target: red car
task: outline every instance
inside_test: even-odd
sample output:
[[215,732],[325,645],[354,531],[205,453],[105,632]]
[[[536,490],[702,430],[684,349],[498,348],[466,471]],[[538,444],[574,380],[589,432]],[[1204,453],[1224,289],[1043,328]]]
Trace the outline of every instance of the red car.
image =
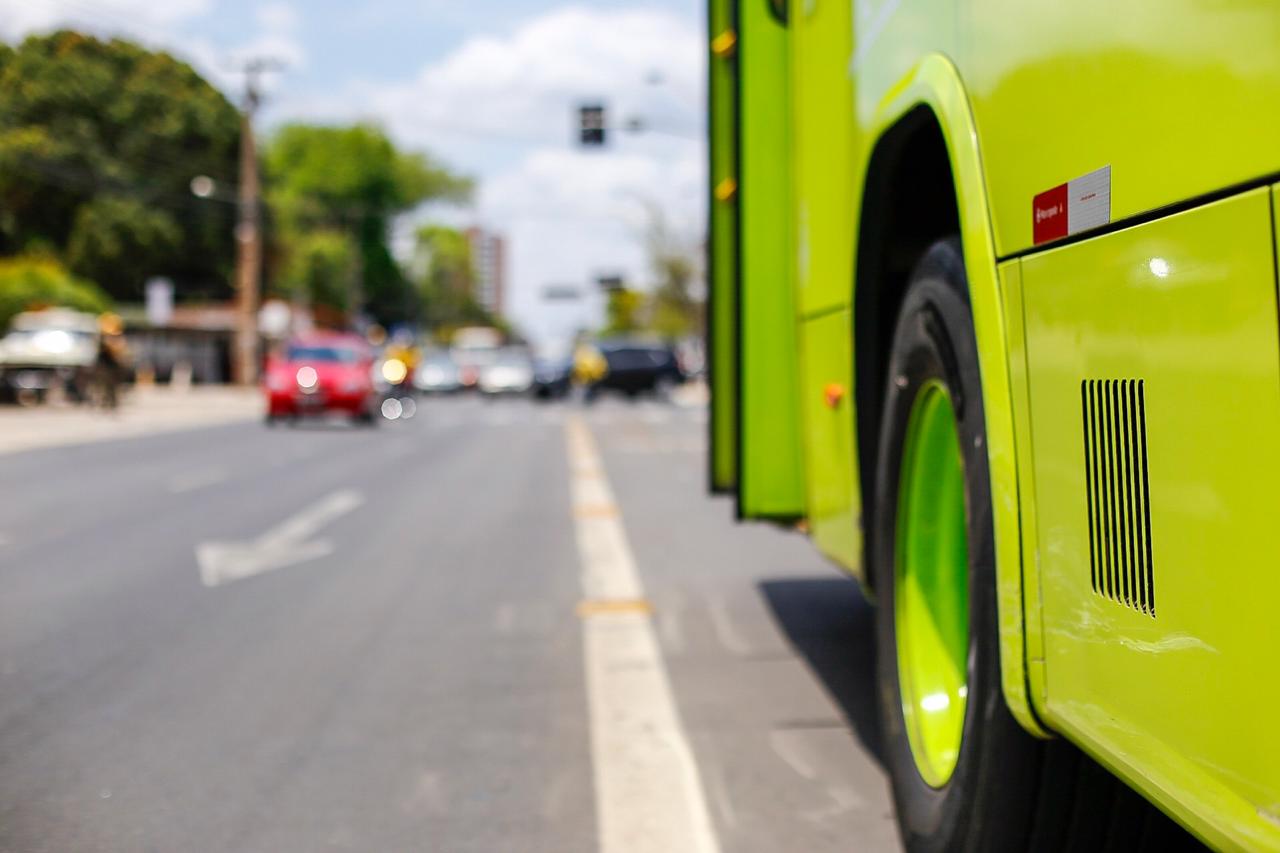
[[329,333],[312,335],[292,341],[283,352],[269,358],[264,375],[264,389],[267,399],[267,423],[272,424],[279,418],[294,420],[302,416],[340,413],[349,415],[360,423],[371,425],[377,422],[380,400],[372,378],[374,360],[372,352],[363,339],[356,335]]

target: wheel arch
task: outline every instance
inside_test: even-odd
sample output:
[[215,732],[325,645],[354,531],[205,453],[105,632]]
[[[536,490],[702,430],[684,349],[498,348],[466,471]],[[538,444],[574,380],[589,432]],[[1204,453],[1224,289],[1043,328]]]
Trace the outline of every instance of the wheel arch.
[[[1018,478],[1004,306],[999,285],[991,218],[976,128],[958,69],[945,57],[934,53],[922,59],[879,105],[868,130],[875,144],[867,163],[858,223],[853,304],[855,410],[859,479],[863,499],[863,531],[870,531],[870,477],[874,476],[889,341],[913,262],[930,242],[955,232],[960,235],[966,267],[984,399],[995,545],[1002,693],[1016,720],[1034,735],[1048,735],[1031,705],[1025,648],[1022,541],[1019,515]],[[871,553],[864,536],[864,555]]]

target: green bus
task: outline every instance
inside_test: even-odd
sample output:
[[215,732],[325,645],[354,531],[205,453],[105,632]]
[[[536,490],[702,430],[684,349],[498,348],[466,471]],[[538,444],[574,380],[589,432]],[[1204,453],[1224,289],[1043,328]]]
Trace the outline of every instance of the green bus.
[[857,578],[876,602],[878,674],[885,751],[902,837],[911,850],[1055,849],[1065,844],[1136,849],[1144,828],[1124,815],[1155,814],[1134,790],[1216,849],[1280,850],[1280,542],[1269,535],[1280,514],[1280,324],[1277,317],[1277,208],[1280,204],[1280,5],[1266,0],[1135,0],[709,0],[711,487],[734,495],[740,518],[802,524],[820,551]]

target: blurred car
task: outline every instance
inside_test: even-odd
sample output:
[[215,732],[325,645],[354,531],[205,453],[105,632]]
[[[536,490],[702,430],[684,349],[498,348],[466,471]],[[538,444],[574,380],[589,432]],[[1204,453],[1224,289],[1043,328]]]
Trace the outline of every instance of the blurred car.
[[374,355],[360,336],[336,333],[319,333],[296,339],[289,343],[282,353],[269,359],[264,374],[264,389],[267,399],[267,423],[272,423],[281,418],[296,419],[300,417],[340,413],[368,425],[376,424],[381,398],[373,381]]
[[500,354],[501,350],[497,348],[455,348],[450,351],[451,357],[458,368],[460,382],[463,389],[472,389],[477,388],[480,376],[487,367],[493,364]]
[[508,393],[512,394],[527,393],[534,385],[534,370],[532,361],[528,353],[517,349],[506,349],[498,352],[492,362],[480,368],[477,380],[477,389],[483,393],[491,395]]
[[604,361],[604,373],[589,384],[587,390],[588,397],[593,398],[606,389],[618,391],[632,397],[645,393],[658,393],[666,391],[683,381],[684,376],[673,348],[668,344],[621,339],[600,341],[594,346]]
[[573,368],[572,358],[536,358],[533,363],[534,372],[532,389],[534,397],[542,400],[563,398],[570,393]]
[[463,386],[461,372],[459,366],[447,352],[434,352],[425,356],[414,373],[414,388],[423,393],[450,393],[460,390]]
[[100,344],[99,320],[94,315],[67,309],[54,309],[19,313],[12,319],[10,331],[0,340],[0,383],[7,392],[14,395],[29,394],[40,400],[53,388],[63,388],[74,398],[79,398],[97,358]]
[[490,327],[464,327],[454,332],[450,354],[459,369],[460,380],[463,388],[477,388],[481,373],[498,358],[503,351],[501,346],[502,336],[498,330]]

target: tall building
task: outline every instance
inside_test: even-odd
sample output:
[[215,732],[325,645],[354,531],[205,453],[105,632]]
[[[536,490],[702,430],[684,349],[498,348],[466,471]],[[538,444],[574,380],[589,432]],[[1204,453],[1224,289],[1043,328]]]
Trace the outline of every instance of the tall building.
[[477,302],[494,315],[500,317],[503,313],[503,304],[505,292],[505,240],[501,235],[476,227],[467,228],[466,235],[470,245],[475,275],[473,286],[473,295]]

